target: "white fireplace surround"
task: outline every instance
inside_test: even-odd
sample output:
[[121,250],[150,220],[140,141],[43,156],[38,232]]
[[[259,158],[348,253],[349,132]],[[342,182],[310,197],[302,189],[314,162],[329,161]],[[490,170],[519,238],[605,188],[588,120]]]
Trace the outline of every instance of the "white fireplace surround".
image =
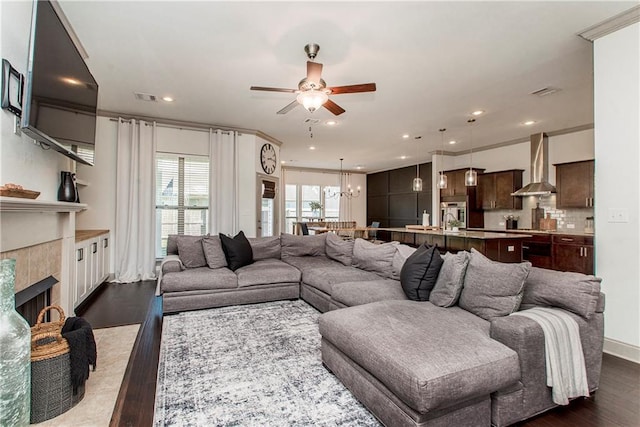
[[[36,265],[42,262],[40,257],[47,257],[49,270],[56,272],[56,268],[50,264],[60,262],[58,279],[60,283],[59,304],[68,316],[74,316],[73,300],[74,276],[75,226],[76,213],[87,208],[86,204],[0,197],[0,252],[6,257],[7,253],[30,247],[29,255],[34,257],[33,263]],[[29,276],[31,272],[16,271],[16,275]],[[61,247],[59,256],[55,254],[57,247]]]

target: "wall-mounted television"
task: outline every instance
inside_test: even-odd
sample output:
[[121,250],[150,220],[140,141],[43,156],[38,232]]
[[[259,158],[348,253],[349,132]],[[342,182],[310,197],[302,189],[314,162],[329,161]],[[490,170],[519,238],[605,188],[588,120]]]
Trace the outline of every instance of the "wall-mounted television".
[[22,130],[32,138],[83,164],[93,165],[94,160],[98,85],[88,68],[82,56],[51,2],[46,0],[35,0],[33,6],[29,54],[22,117]]

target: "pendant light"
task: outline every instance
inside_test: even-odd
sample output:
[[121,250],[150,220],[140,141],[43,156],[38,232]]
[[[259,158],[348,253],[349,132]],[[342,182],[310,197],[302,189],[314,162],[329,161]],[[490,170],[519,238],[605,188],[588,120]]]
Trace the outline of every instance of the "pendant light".
[[[447,187],[447,177],[441,169],[440,172],[438,182],[438,188],[441,189],[446,189]],[[439,129],[439,130],[441,134],[441,140],[442,144],[441,157],[443,161],[444,151],[444,133],[446,130],[446,128]]]
[[[423,182],[419,174],[419,160],[416,166],[416,178],[413,179],[412,188],[413,192],[421,192],[423,189]],[[415,137],[416,141],[419,141],[420,137]],[[416,151],[417,151],[419,155],[419,146]]]
[[470,166],[469,170],[465,174],[465,186],[477,186],[477,172],[473,168],[473,130],[472,126],[476,119],[470,119],[466,122],[471,125],[470,136],[470,146],[471,144],[470,153]]

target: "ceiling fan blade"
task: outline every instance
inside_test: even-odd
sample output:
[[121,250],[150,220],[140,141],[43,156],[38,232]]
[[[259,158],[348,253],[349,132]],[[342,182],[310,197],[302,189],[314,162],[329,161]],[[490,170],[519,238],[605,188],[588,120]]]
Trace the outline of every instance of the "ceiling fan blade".
[[299,104],[297,100],[295,100],[277,112],[277,114],[285,114],[292,110],[294,108]]
[[312,82],[319,83],[321,78],[322,68],[323,70],[323,64],[309,61],[307,61],[307,80]]
[[331,93],[332,94],[359,93],[364,92],[372,92],[376,91],[376,83],[367,83],[365,84],[361,84],[344,86],[330,87]]
[[266,87],[252,86],[251,85],[250,90],[262,91],[281,92],[292,93],[296,93],[297,90],[293,89],[280,88]]
[[332,101],[328,100],[323,104],[323,108],[324,107],[335,115],[339,115],[345,112],[347,110],[345,110],[341,107]]

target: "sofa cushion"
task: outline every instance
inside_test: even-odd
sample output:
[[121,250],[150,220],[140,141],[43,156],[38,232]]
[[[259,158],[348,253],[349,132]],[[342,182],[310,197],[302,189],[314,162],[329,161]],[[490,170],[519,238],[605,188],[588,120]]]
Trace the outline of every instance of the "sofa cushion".
[[300,282],[301,276],[301,272],[297,269],[277,259],[263,259],[255,262],[249,265],[241,267],[235,271],[238,279],[238,287],[243,287],[259,285],[282,283],[296,283]]
[[167,245],[166,249],[167,251],[167,255],[178,255],[177,239],[179,235],[175,234],[169,234],[167,240]]
[[352,262],[354,242],[344,240],[334,233],[327,233],[325,245],[326,256],[347,266],[351,266]]
[[410,300],[419,301],[428,301],[430,293],[434,286],[438,277],[443,261],[436,246],[430,246],[425,243],[418,248],[414,253],[407,258],[401,270],[400,282],[405,293]]
[[355,240],[353,256],[353,266],[366,271],[374,272],[384,278],[393,278],[392,267],[394,254],[396,253],[398,242],[393,242],[381,244],[375,244],[359,238]]
[[521,309],[530,308],[534,306],[546,306],[563,308],[588,319],[595,313],[600,295],[600,285],[602,279],[591,275],[586,275],[579,273],[554,271],[540,268],[532,267],[524,285],[524,292]]
[[241,230],[237,235],[232,238],[227,236],[222,233],[219,234],[229,269],[234,271],[243,266],[251,264],[253,261],[253,255],[251,245]]
[[285,257],[281,260],[286,263],[295,267],[301,271],[303,275],[303,281],[305,273],[311,270],[318,268],[323,268],[327,267],[340,268],[344,265],[325,256],[303,256],[301,257]]
[[331,299],[341,304],[348,306],[352,306],[366,304],[379,301],[392,300],[406,300],[407,298],[401,286],[399,281],[391,279],[376,279],[378,280],[337,283],[332,286]]
[[455,305],[459,298],[464,282],[465,275],[469,260],[469,253],[465,251],[461,251],[456,254],[447,253],[443,257],[444,260],[434,287],[431,292],[429,297],[429,301],[434,304],[441,307],[450,307]]
[[397,249],[394,255],[392,263],[392,278],[396,280],[400,280],[400,276],[402,268],[407,258],[415,252],[417,249],[404,244],[398,244],[396,247]]
[[281,249],[280,236],[272,236],[268,237],[247,238],[252,248],[253,260],[257,261],[265,259],[281,259]]
[[281,254],[282,258],[288,257],[305,256],[325,256],[326,254],[325,247],[326,233],[315,235],[304,235],[300,236],[286,233],[282,233],[281,236]]
[[228,266],[225,254],[219,236],[205,236],[202,240],[202,246],[204,254],[208,267],[214,269]]
[[503,263],[490,260],[472,247],[470,261],[465,275],[464,284],[459,302],[460,307],[488,320],[494,318],[508,315],[518,310],[522,299],[524,284],[532,264],[528,262],[518,263]]
[[488,322],[458,307],[442,308],[423,302],[389,300],[337,310],[320,315],[319,327],[322,337],[383,384],[403,402],[421,414],[495,392],[517,382],[521,376],[518,355],[508,347],[490,338]]
[[339,267],[331,267],[317,268],[304,271],[302,278],[303,282],[330,295],[332,294],[332,286],[337,283],[378,280],[381,277],[374,273],[361,270],[357,268],[340,265]]
[[200,290],[225,289],[232,289],[237,288],[238,282],[237,275],[227,268],[212,269],[205,267],[188,269],[180,272],[171,272],[163,275],[160,287],[162,292],[174,292]]
[[203,236],[197,236],[181,235],[176,238],[179,257],[183,264],[187,268],[195,268],[202,267],[207,265],[202,244]]

